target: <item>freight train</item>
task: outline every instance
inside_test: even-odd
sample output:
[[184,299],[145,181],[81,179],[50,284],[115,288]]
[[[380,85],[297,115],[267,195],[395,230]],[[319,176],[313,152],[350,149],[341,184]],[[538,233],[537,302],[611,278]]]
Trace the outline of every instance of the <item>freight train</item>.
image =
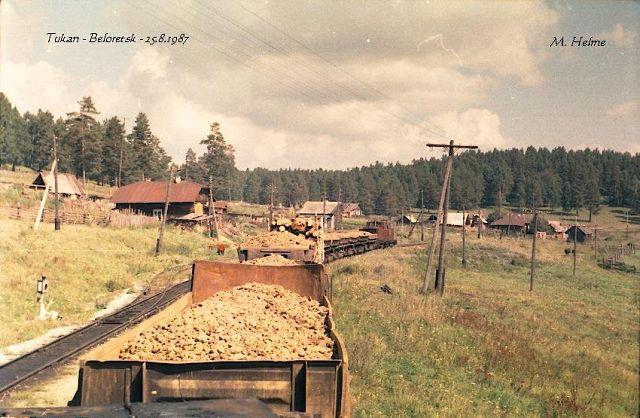
[[[176,402],[224,399],[232,400],[257,399],[275,416],[291,416],[345,417],[350,415],[348,359],[343,341],[334,328],[330,300],[329,281],[322,265],[264,266],[197,261],[193,265],[191,291],[160,312],[85,355],[81,361],[78,390],[75,399],[76,404],[88,408],[111,405],[142,405],[152,403],[164,403],[168,408]],[[329,309],[324,328],[333,342],[333,353],[330,359],[315,360],[307,359],[284,361],[260,360],[226,360],[187,362],[149,360],[120,360],[118,354],[126,342],[147,331],[219,292],[251,282],[281,286],[300,295],[317,301]],[[253,416],[240,414],[241,401],[237,402],[234,416]]]
[[[342,258],[364,253],[372,250],[394,246],[397,242],[394,229],[389,221],[374,221],[367,221],[365,226],[357,230],[349,230],[328,232],[324,233],[324,262],[328,262]],[[276,254],[292,260],[308,263],[314,262],[316,258],[316,250],[317,241],[311,241],[307,243],[294,245],[241,245],[238,249],[238,257],[241,262]],[[281,227],[282,232],[285,229]]]

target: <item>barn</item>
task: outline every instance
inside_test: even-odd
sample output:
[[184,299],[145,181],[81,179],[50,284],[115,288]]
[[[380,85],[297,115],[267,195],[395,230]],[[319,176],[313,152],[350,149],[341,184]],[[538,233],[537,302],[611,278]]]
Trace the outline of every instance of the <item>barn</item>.
[[[570,241],[574,241],[574,236],[577,230],[576,241],[582,243],[592,240],[594,237],[595,229],[596,228],[582,225],[573,225],[566,230],[567,239]],[[598,235],[600,236],[601,234],[599,231]]]
[[[84,189],[81,183],[73,174],[65,173],[58,173],[57,177],[58,179],[58,191],[59,195],[73,199],[79,198],[85,195]],[[48,185],[49,189],[49,193],[55,193],[55,181],[53,173],[40,171],[34,181],[28,187],[38,190],[45,190]]]
[[[115,210],[127,210],[151,216],[161,217],[164,209],[167,189],[167,182],[155,181],[142,181],[124,186],[118,189],[111,198],[111,202],[115,204]],[[208,207],[209,197],[209,189],[193,182],[182,181],[171,184],[169,196],[168,218],[177,218],[192,213],[201,212],[203,208]]]
[[326,230],[334,230],[342,221],[342,204],[338,202],[331,202],[327,201],[325,207],[325,203],[321,201],[306,201],[303,205],[297,212],[298,215],[308,217],[319,215],[322,216],[324,210],[326,210],[325,214],[326,218]]

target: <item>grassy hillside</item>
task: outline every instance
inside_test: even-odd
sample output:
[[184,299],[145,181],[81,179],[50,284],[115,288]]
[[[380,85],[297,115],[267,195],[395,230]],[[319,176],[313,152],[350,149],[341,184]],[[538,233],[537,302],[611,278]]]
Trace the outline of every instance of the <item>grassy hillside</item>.
[[[0,317],[4,319],[0,325],[0,347],[30,339],[53,327],[81,322],[89,318],[125,289],[135,285],[143,286],[159,280],[186,279],[188,274],[177,277],[172,277],[195,258],[210,258],[215,256],[207,247],[208,239],[200,234],[168,228],[165,235],[165,252],[158,257],[153,256],[158,228],[120,229],[82,226],[78,225],[63,225],[62,230],[56,233],[50,224],[44,224],[38,232],[33,232],[31,222],[22,221],[0,220],[0,301]],[[38,311],[35,289],[36,281],[43,273],[50,280],[50,291],[46,298],[54,303],[50,308],[59,312],[63,319],[59,321],[34,321]],[[234,255],[231,251],[226,253],[226,259],[233,259]],[[167,274],[155,277],[165,270]]]
[[[460,235],[452,235],[447,260],[447,286],[444,298],[417,294],[425,273],[426,247],[412,247],[372,252],[356,258],[342,260],[328,265],[334,281],[334,303],[338,328],[345,338],[353,375],[352,387],[356,416],[398,416],[539,415],[638,416],[638,336],[640,289],[640,275],[602,269],[594,263],[589,245],[580,245],[577,276],[571,274],[571,257],[563,255],[566,243],[550,240],[539,240],[538,273],[534,292],[528,292],[530,239],[476,239],[474,235],[467,238],[469,266],[462,270],[460,260]],[[640,265],[640,253],[625,260],[628,264]],[[382,293],[378,288],[387,283],[393,290],[393,294]]]

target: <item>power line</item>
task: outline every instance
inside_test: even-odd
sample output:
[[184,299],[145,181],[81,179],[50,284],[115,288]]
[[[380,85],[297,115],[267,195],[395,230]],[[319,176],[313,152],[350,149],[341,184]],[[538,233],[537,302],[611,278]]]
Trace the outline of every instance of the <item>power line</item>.
[[[375,92],[382,97],[388,100],[392,100],[389,96],[375,87],[359,79],[341,67],[335,64],[296,38],[286,32],[277,26],[258,14],[244,6],[239,2],[235,2],[236,5],[247,12],[251,14],[266,24],[273,28],[286,37],[290,39],[321,60],[331,66],[335,68],[357,82],[369,89]],[[432,133],[447,139],[444,135],[429,129],[423,126],[417,125]],[[401,105],[397,103],[396,104],[408,113],[415,117],[417,116]]]
[[[307,98],[312,102],[318,103],[317,99],[304,92],[297,89],[295,85],[283,82],[281,78],[276,78],[268,73],[252,66],[222,49],[212,45],[206,44],[196,38],[193,38],[199,43],[208,48],[212,48],[219,53],[233,61],[250,69],[272,80],[293,92],[301,95]],[[175,20],[180,20],[206,36],[206,37],[215,41],[219,39],[214,37],[212,33],[206,31],[174,14],[167,12],[160,12],[170,16]],[[163,19],[157,15],[139,7],[135,7],[135,10],[141,10],[148,15],[157,20],[179,31],[183,31],[174,25]],[[246,53],[240,52],[240,54],[247,58],[247,61],[251,61],[252,57]],[[308,88],[309,85],[298,80],[299,83]],[[333,99],[329,96],[323,94],[323,99]],[[394,115],[381,109],[381,112],[389,114],[393,117]],[[289,73],[285,73],[284,79],[291,76]],[[144,0],[143,1],[152,7],[154,5]],[[355,105],[362,108],[356,101]],[[367,113],[368,109],[362,109]],[[245,46],[250,46],[243,42]],[[190,13],[191,16],[196,16],[194,15]],[[395,121],[397,115],[393,120]]]

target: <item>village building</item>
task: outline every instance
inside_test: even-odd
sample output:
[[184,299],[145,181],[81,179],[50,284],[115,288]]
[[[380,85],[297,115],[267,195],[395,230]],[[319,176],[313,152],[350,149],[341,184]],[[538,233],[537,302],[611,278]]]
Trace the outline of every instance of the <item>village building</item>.
[[345,217],[355,217],[362,216],[362,211],[359,205],[359,203],[355,203],[352,202],[348,203],[343,203],[342,216]]
[[296,213],[300,216],[307,217],[319,216],[322,217],[324,210],[325,216],[325,222],[326,230],[333,230],[342,222],[342,204],[338,202],[331,202],[327,201],[326,203],[321,201],[306,201],[303,205]]
[[[511,212],[491,223],[491,228],[498,229],[504,234],[514,234],[516,235],[526,233],[532,233],[531,229],[533,229],[533,214],[525,214],[511,213]],[[542,220],[539,218],[538,224],[539,226],[543,224]]]
[[[111,202],[115,204],[115,210],[126,210],[151,216],[162,217],[166,198],[167,182],[157,181],[141,181],[119,188],[111,198]],[[203,214],[208,212],[209,198],[209,189],[193,182],[187,180],[171,184],[169,196],[168,218],[176,218],[191,214]]]
[[418,219],[412,215],[408,214],[405,214],[398,218],[399,223],[400,223],[403,225],[414,224],[418,222]]
[[553,230],[554,236],[557,239],[561,239],[563,240],[567,238],[567,233],[566,235],[567,227],[568,226],[562,224],[560,221],[549,221],[548,223],[550,228]]
[[[574,239],[574,234],[577,233],[576,238],[576,242],[583,243],[594,239],[596,233],[595,228],[591,226],[577,225],[573,225],[566,230],[567,240],[572,242]],[[598,234],[598,239],[604,238],[603,232],[599,230],[597,234]]]
[[[85,196],[85,190],[81,183],[73,174],[65,173],[57,173],[58,190],[58,194],[64,197],[75,199]],[[37,177],[35,179],[28,187],[38,190],[44,190],[49,186],[49,193],[55,193],[55,181],[53,173],[43,171],[38,173]]]

